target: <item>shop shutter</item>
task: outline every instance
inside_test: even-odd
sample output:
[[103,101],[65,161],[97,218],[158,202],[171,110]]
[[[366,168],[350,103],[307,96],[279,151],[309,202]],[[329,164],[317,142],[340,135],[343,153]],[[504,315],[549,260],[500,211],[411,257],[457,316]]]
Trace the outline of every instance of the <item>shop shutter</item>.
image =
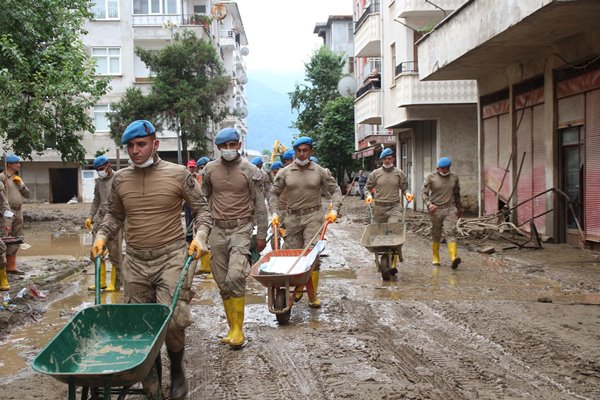
[[584,141],[585,147],[585,186],[584,190],[585,212],[585,231],[587,240],[598,242],[600,241],[600,214],[599,210],[600,206],[600,88],[586,93],[585,110],[585,137]]
[[[520,167],[521,171],[517,184],[516,199],[516,204],[520,203],[532,197],[533,188],[532,173],[533,160],[532,153],[532,108],[517,110],[516,116],[518,125],[517,134],[517,146],[515,172],[518,174]],[[527,202],[517,207],[517,224],[521,224],[533,216],[532,202]],[[521,167],[521,160],[523,160],[522,167]],[[525,158],[522,157],[525,152]],[[523,228],[528,229],[525,225]]]
[[[544,104],[533,107],[533,123],[532,127],[533,145],[533,170],[532,174],[533,184],[533,196],[546,191],[545,152],[544,129]],[[541,214],[547,210],[546,201],[547,196],[539,196],[533,200],[533,215]],[[537,229],[540,234],[545,234],[545,216],[539,217],[534,220]]]
[[500,171],[503,177],[507,166],[509,171],[507,172],[502,186],[500,190],[501,196],[505,202],[510,195],[512,184],[512,164],[509,164],[509,159],[511,155],[512,145],[511,130],[510,115],[508,113],[498,116],[498,133],[499,149],[498,168],[502,170]]
[[497,170],[498,162],[498,118],[494,116],[483,120],[484,154],[484,158],[483,162],[484,168],[484,214],[488,215],[496,213],[498,210],[496,195],[493,190],[497,190],[499,182],[495,172]]
[[583,123],[584,119],[584,100],[585,102],[584,94],[575,95],[558,100],[558,122],[559,128],[568,126],[569,125],[579,125]]

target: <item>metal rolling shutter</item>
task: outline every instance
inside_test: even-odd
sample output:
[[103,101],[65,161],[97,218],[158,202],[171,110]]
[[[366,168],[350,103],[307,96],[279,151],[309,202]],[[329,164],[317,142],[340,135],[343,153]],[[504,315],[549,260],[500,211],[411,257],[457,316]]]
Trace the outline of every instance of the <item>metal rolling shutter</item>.
[[[533,170],[532,174],[533,184],[533,196],[546,191],[545,151],[544,128],[544,104],[533,106],[533,123],[532,127],[533,145]],[[546,196],[539,196],[533,200],[533,215],[539,215],[547,210],[546,203],[546,197],[551,195],[549,194]],[[537,230],[541,234],[545,234],[545,216],[534,219]]]
[[600,242],[600,211],[597,209],[600,204],[600,88],[586,93],[585,100],[585,136],[584,140],[585,150],[585,186],[584,191],[585,213],[584,217],[585,221],[585,229],[586,239],[592,241]]
[[[516,172],[521,168],[521,172],[517,182],[516,197],[516,204],[520,203],[532,197],[533,189],[532,171],[533,167],[532,146],[532,108],[528,107],[517,111],[517,124],[520,121],[517,132]],[[533,216],[533,211],[532,202],[527,202],[517,207],[517,224],[521,224]],[[525,152],[525,158],[522,157]]]
[[498,210],[496,195],[490,188],[491,187],[496,191],[499,183],[494,178],[494,171],[498,165],[498,118],[494,116],[483,121],[484,153],[484,215],[488,215],[496,213]]

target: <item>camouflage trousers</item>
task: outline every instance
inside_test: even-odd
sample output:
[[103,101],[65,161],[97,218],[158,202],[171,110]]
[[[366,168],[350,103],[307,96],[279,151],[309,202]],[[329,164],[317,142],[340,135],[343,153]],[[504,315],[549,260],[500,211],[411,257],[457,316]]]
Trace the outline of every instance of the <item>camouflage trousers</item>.
[[402,221],[402,215],[403,207],[400,202],[396,203],[384,204],[375,202],[374,215],[374,223],[397,223]]
[[7,263],[6,255],[7,249],[7,247],[5,243],[1,240],[0,241],[0,269],[2,269],[6,267]]
[[286,232],[285,240],[283,246],[284,249],[303,249],[318,231],[324,222],[324,217],[321,209],[302,215],[293,214],[289,212],[287,213],[285,222]]
[[208,238],[211,252],[211,257],[210,268],[223,300],[231,298],[242,297],[245,295],[246,279],[250,272],[251,267],[249,258],[250,256],[250,247],[253,228],[253,223],[249,222],[244,224],[229,228],[224,228],[214,225]]
[[449,206],[451,207],[439,208],[432,214],[430,214],[432,242],[437,243],[441,242],[442,234],[448,242],[457,242],[456,236],[457,232],[456,228],[457,220],[457,209],[453,206]]
[[[157,303],[171,306],[173,297],[187,253],[185,240],[181,239],[156,249],[141,250],[128,246],[122,271],[124,280],[124,303]],[[190,267],[180,293],[179,299],[168,328],[165,342],[168,349],[173,352],[178,352],[184,349],[185,341],[185,328],[192,324],[192,318],[189,304],[195,293],[190,289],[194,274],[194,268]]]
[[[24,236],[23,221],[23,215],[22,210],[15,211],[13,210],[14,214],[12,222],[11,231],[10,236],[16,237],[17,236]],[[12,244],[7,246],[6,255],[11,256],[15,256],[20,246],[19,244]]]

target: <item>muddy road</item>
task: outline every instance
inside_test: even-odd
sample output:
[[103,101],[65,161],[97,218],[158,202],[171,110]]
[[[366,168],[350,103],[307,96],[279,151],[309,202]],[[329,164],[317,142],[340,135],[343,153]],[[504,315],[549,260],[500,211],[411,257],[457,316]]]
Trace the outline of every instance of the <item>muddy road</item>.
[[[559,245],[544,245],[545,250],[511,250],[485,256],[465,249],[464,242],[459,243],[459,255],[464,259],[458,270],[451,271],[445,250],[442,255],[442,267],[433,269],[430,263],[430,245],[428,239],[409,232],[403,251],[405,259],[395,280],[383,282],[375,269],[372,255],[358,244],[367,213],[356,198],[347,198],[344,217],[328,230],[319,290],[322,309],[310,309],[305,298],[293,307],[289,325],[279,326],[267,308],[264,288],[250,278],[248,282],[245,328],[248,343],[237,352],[219,343],[218,338],[226,334],[227,325],[214,280],[202,275],[196,277],[193,305],[194,324],[189,328],[185,360],[190,384],[190,399],[547,399],[600,399],[600,264],[597,255]],[[40,320],[13,330],[2,342],[2,354],[11,354],[0,361],[0,399],[67,399],[67,386],[51,378],[33,373],[28,365],[46,341],[68,321],[77,309],[93,302],[93,296],[84,292],[92,278],[90,269],[65,280],[60,295],[45,304],[48,311]],[[105,295],[104,301],[119,302],[120,294]],[[30,223],[35,229],[53,223],[47,221]],[[69,230],[69,218],[65,216],[60,229]],[[169,380],[165,367],[164,383]]]

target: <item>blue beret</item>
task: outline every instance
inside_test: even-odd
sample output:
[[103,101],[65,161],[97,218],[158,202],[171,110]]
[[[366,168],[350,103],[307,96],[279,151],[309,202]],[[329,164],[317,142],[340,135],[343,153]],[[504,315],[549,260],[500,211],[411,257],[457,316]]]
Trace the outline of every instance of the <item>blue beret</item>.
[[282,156],[283,160],[292,160],[294,157],[294,151],[290,149],[290,150],[285,151],[283,155]]
[[122,137],[121,144],[124,145],[128,143],[132,139],[136,138],[140,138],[152,135],[156,132],[154,127],[150,121],[144,120],[137,120],[128,125]]
[[313,142],[312,138],[303,136],[305,137],[300,137],[293,143],[293,147],[295,148],[300,145],[306,144],[311,146],[312,148],[313,146]]
[[385,148],[381,153],[379,158],[382,159],[388,156],[390,156],[394,154],[393,150],[390,148]]
[[240,139],[240,135],[236,128],[225,128],[220,130],[217,134],[215,138],[215,144],[218,145],[224,144],[224,143],[232,141],[239,141]]
[[263,164],[263,161],[261,157],[254,157],[251,162],[253,164],[256,166],[261,165],[259,164]]
[[96,157],[93,163],[93,167],[96,169],[101,166],[102,166],[108,162],[109,160],[106,156],[102,155],[97,157]]
[[17,163],[21,161],[21,158],[18,156],[14,154],[8,154],[6,157],[6,163]]
[[315,162],[313,163],[319,164],[319,161],[317,157],[316,156],[312,156],[308,159],[310,159],[310,161]]
[[443,157],[438,160],[438,167],[442,168],[446,168],[450,167],[452,162],[451,161],[450,159],[446,157]]
[[207,157],[206,156],[199,158],[197,161],[197,166],[201,166],[206,164],[211,160]]
[[275,161],[275,162],[271,164],[270,169],[272,171],[278,169],[280,169],[284,167],[282,162],[278,161]]

